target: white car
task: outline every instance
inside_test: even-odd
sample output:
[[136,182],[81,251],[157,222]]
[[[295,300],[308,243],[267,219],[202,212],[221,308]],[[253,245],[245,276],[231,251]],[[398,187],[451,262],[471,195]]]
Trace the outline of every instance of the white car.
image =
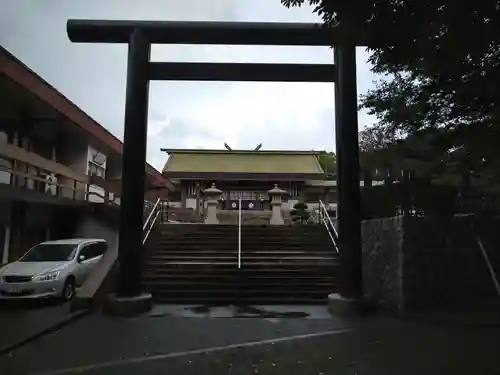
[[30,299],[46,297],[59,297],[66,301],[74,296],[76,287],[82,284],[91,271],[102,257],[107,248],[107,242],[102,239],[65,239],[61,240],[43,242],[33,247],[20,259],[7,265],[0,269],[0,299]]

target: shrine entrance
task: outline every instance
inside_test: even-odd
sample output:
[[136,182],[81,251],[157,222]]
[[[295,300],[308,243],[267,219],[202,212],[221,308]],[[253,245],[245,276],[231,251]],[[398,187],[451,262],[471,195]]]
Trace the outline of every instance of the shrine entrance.
[[[150,80],[285,82],[335,82],[335,114],[331,114],[336,123],[336,148],[338,168],[338,221],[341,275],[340,290],[342,296],[348,298],[362,298],[362,278],[359,185],[359,165],[356,72],[356,44],[353,30],[336,28],[328,29],[319,24],[200,22],[69,20],[67,24],[68,37],[72,42],[95,43],[128,43],[128,56],[123,155],[122,193],[120,210],[119,265],[120,272],[118,295],[122,297],[133,297],[141,295],[141,274],[143,207],[146,155],[149,84]],[[151,44],[161,44],[259,45],[292,46],[334,46],[334,64],[288,64],[150,62]]]

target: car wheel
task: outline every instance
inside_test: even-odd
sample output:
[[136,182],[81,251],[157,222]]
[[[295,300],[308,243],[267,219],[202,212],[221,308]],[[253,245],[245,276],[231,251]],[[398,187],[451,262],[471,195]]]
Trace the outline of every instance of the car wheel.
[[71,277],[66,280],[62,293],[62,297],[63,301],[68,301],[72,299],[74,297],[75,293],[75,282],[74,278]]

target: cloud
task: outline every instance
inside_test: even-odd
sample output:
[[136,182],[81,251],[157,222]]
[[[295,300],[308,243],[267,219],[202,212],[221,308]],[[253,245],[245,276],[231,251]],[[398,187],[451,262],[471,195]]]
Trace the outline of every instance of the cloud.
[[[0,15],[0,43],[38,73],[115,135],[122,139],[125,97],[126,57],[127,47],[123,45],[71,44],[66,36],[65,25],[67,18],[130,19],[163,20],[311,22],[319,20],[310,7],[285,9],[278,0],[186,0],[144,1],[126,0],[74,0],[70,1],[50,0],[1,0],[3,5]],[[334,149],[334,107],[333,84],[287,83],[151,82],[148,133],[148,161],[161,170],[167,157],[158,148],[222,148],[225,141],[235,148],[253,148],[262,141],[264,149]],[[324,47],[194,46],[177,45],[173,46],[153,46],[152,59],[156,61],[194,61],[320,63],[332,63],[332,50]],[[371,87],[374,78],[365,62],[368,54],[362,49],[358,49],[358,90],[361,94]],[[360,125],[374,122],[365,112],[360,112]]]

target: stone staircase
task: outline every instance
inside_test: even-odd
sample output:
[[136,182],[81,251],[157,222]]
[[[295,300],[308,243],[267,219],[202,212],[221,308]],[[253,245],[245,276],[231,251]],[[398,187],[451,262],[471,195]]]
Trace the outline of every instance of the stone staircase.
[[153,243],[148,244],[150,251],[144,264],[144,289],[152,293],[157,302],[168,303],[218,304],[231,303],[253,304],[306,303],[326,303],[327,294],[337,291],[338,256],[335,252],[325,229],[321,226],[266,226],[248,225],[242,226],[242,266],[238,270],[238,242],[237,225],[169,224],[162,224]]

